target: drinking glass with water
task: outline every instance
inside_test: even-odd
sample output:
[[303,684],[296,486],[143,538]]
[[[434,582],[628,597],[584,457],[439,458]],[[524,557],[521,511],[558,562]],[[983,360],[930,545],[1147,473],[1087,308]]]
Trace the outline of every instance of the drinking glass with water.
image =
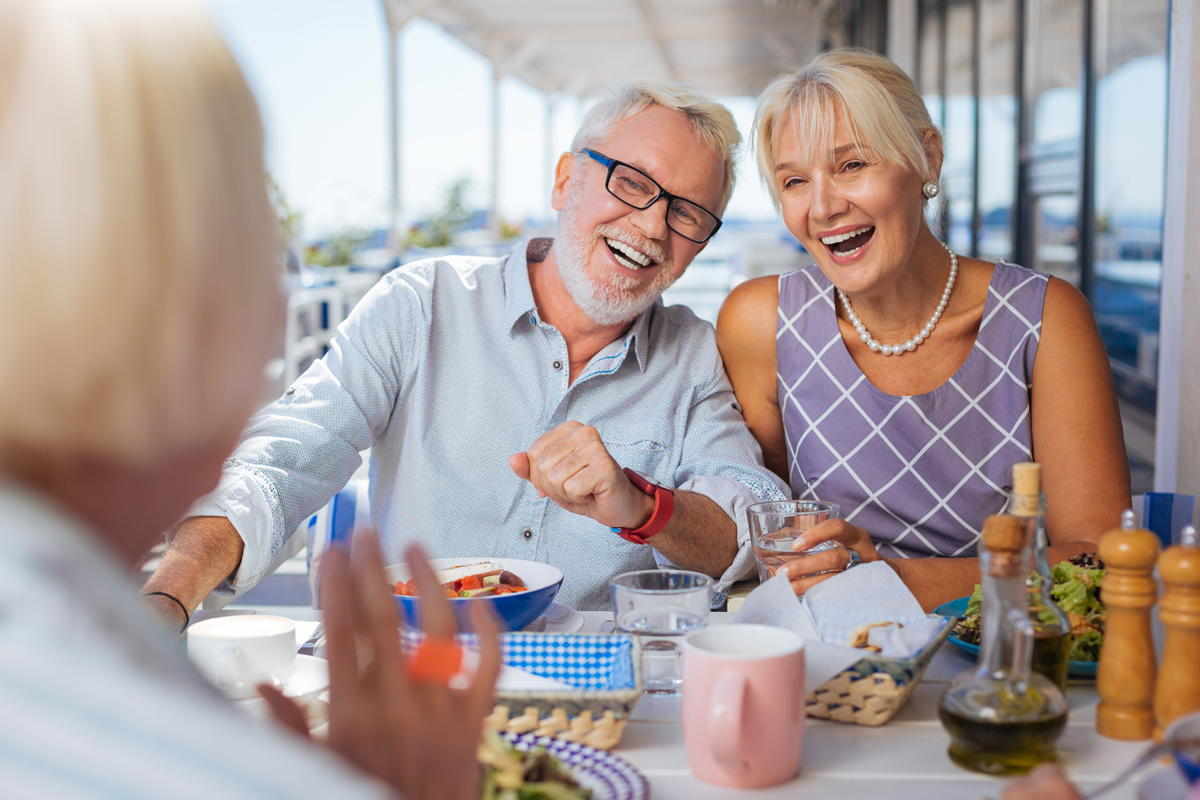
[[616,629],[638,636],[641,645],[643,685],[647,693],[674,694],[679,692],[681,683],[678,643],[684,634],[707,625],[711,602],[713,579],[701,573],[678,570],[647,570],[620,574],[610,579],[609,585]]
[[[777,501],[760,503],[749,506],[747,511],[751,536],[752,550],[756,560],[760,582],[764,582],[775,575],[776,571],[790,562],[823,551],[840,547],[836,542],[825,542],[808,549],[798,551],[793,549],[793,541],[823,521],[838,518],[840,506],[834,503],[811,500]],[[836,570],[811,573],[817,575]]]

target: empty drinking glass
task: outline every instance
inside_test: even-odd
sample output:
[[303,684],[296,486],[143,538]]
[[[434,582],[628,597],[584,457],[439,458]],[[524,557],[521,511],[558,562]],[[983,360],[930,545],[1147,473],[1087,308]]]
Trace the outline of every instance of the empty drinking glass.
[[679,692],[681,683],[678,643],[684,634],[707,625],[711,602],[713,579],[701,573],[678,570],[647,570],[620,574],[610,579],[609,585],[616,629],[637,635],[641,645],[643,685],[647,693],[674,694]]

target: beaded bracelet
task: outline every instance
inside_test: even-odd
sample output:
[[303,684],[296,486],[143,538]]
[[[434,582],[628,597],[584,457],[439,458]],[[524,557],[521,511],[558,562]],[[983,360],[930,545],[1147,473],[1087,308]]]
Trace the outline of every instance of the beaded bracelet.
[[178,605],[185,615],[185,621],[180,631],[181,635],[185,631],[190,623],[190,615],[186,607],[179,599],[168,593],[159,591],[153,591],[151,592],[144,592],[141,596],[161,596],[169,599]]

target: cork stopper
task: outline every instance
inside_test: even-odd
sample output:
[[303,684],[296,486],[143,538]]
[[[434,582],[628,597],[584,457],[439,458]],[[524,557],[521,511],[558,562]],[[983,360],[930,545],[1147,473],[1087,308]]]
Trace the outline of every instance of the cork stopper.
[[1008,513],[1025,518],[1038,516],[1041,511],[1041,469],[1039,464],[1032,462],[1023,462],[1012,465],[1013,482],[1013,491]]
[[1013,493],[1021,495],[1038,495],[1041,491],[1041,466],[1034,462],[1022,462],[1013,465],[1012,469],[1013,485]]
[[987,574],[997,577],[1011,577],[1025,574],[1026,570],[1023,562],[1022,551],[1025,545],[1026,527],[1023,519],[1009,515],[993,515],[985,519],[983,529],[983,543],[990,556],[987,563]]

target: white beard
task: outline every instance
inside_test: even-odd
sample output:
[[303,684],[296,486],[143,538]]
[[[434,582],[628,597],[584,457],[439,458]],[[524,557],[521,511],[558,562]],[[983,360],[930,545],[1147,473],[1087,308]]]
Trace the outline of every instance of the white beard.
[[654,281],[639,293],[635,292],[642,283],[635,278],[615,273],[609,276],[607,282],[601,282],[587,272],[587,266],[592,249],[596,247],[607,247],[603,237],[620,238],[619,229],[600,225],[590,235],[578,229],[578,209],[582,196],[582,182],[577,182],[563,210],[559,234],[554,244],[559,275],[568,293],[579,308],[597,325],[612,326],[630,322],[652,305],[673,282],[669,263],[660,263]]

